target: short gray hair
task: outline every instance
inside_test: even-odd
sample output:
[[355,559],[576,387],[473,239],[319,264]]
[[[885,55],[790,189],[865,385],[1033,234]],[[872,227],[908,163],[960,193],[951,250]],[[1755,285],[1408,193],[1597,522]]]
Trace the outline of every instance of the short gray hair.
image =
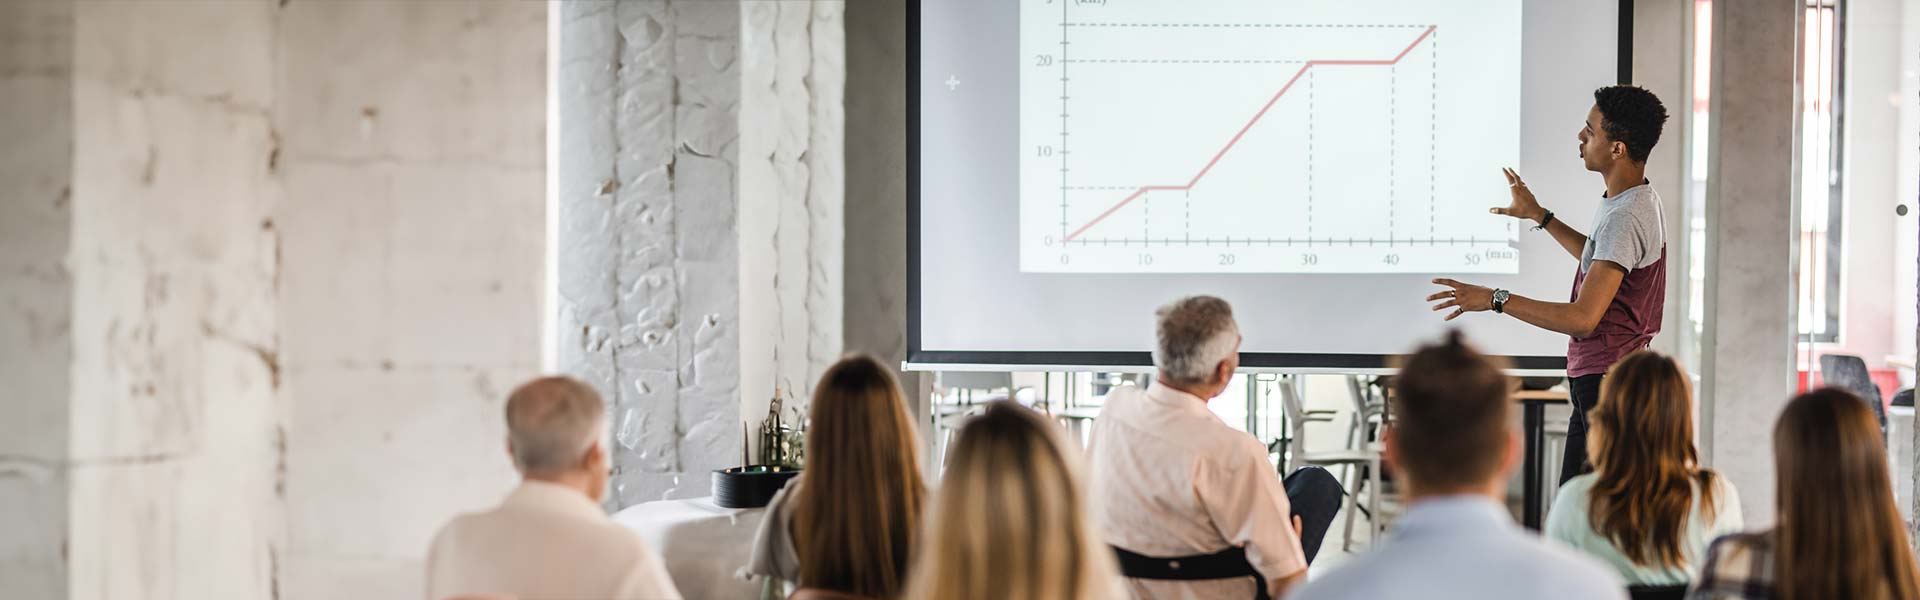
[[1216,367],[1236,351],[1239,340],[1239,332],[1229,304],[1220,298],[1202,295],[1182,298],[1159,308],[1156,312],[1158,318],[1156,330],[1157,343],[1152,357],[1160,378],[1174,384],[1195,384],[1210,381]]
[[598,392],[588,384],[572,378],[553,376],[534,380],[515,389],[508,398],[505,413],[514,464],[524,474],[548,474],[566,471],[575,466],[591,445],[603,437],[600,431],[605,421],[605,405]]

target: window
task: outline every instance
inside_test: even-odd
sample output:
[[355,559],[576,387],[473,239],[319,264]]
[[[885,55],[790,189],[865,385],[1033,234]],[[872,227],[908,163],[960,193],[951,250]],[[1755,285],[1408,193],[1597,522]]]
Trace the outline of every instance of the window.
[[1840,327],[1843,212],[1842,179],[1843,120],[1842,71],[1844,44],[1844,10],[1841,0],[1807,0],[1804,21],[1802,135],[1800,154],[1800,215],[1798,309],[1799,332],[1802,343],[1836,343]]

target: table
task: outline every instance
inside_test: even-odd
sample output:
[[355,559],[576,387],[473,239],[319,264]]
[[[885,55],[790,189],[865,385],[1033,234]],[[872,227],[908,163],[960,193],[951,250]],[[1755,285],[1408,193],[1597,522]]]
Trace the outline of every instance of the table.
[[1567,391],[1546,390],[1542,391],[1520,391],[1513,394],[1513,399],[1523,405],[1524,468],[1522,496],[1523,500],[1522,523],[1527,527],[1537,531],[1541,529],[1543,520],[1541,501],[1543,497],[1543,451],[1545,439],[1545,405],[1552,403],[1568,403]]
[[739,577],[734,574],[748,564],[756,531],[765,513],[765,508],[731,509],[716,506],[710,497],[657,501],[632,505],[612,515],[613,520],[635,531],[660,557],[684,598],[757,598],[760,592],[761,583]]

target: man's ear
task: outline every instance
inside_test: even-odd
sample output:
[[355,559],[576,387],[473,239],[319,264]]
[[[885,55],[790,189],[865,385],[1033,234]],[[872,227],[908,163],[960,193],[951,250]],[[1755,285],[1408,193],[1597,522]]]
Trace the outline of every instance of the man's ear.
[[1224,359],[1216,365],[1213,381],[1215,384],[1223,387],[1228,385],[1234,373],[1234,365],[1232,359]]
[[590,445],[587,450],[582,456],[582,462],[580,466],[584,469],[590,470],[600,465],[606,464],[606,449],[604,443],[597,437]]

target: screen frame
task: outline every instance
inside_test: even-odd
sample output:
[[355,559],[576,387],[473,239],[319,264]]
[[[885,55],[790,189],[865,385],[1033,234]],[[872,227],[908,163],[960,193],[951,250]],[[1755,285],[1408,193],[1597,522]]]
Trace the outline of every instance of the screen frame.
[[[920,166],[920,28],[921,0],[906,0],[906,139],[907,313],[906,317],[907,353],[904,369],[914,371],[1109,370],[1128,371],[1152,368],[1151,353],[1146,351],[963,351],[923,349],[921,341]],[[1369,373],[1390,373],[1403,355],[1387,354],[1241,352],[1240,357],[1242,371]],[[1632,83],[1633,0],[1617,0],[1617,84]],[[1564,375],[1567,361],[1566,356],[1500,356],[1509,366],[1510,371],[1521,374]]]

